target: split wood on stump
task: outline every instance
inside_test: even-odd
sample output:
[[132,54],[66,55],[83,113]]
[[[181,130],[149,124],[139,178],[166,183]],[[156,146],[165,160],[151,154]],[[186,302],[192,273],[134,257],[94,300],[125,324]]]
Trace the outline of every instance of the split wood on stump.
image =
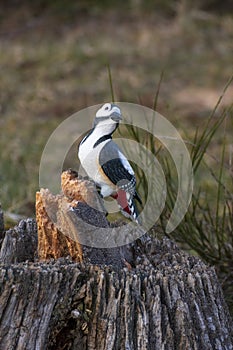
[[[73,172],[63,173],[63,195],[52,196],[47,190],[42,190],[37,198],[38,250],[37,249],[37,229],[35,221],[31,219],[23,221],[16,227],[4,233],[0,254],[1,267],[0,282],[1,287],[0,300],[0,350],[35,350],[128,349],[158,350],[189,349],[206,350],[219,349],[232,350],[232,323],[214,269],[207,266],[196,257],[190,256],[182,251],[169,239],[158,240],[145,237],[121,248],[92,248],[81,245],[77,239],[83,228],[82,224],[83,218],[99,227],[103,227],[111,232],[112,227],[106,220],[101,201],[89,181],[78,179]],[[81,189],[77,198],[71,190],[72,186]],[[47,203],[53,207],[49,216],[45,209]],[[119,228],[125,234],[131,234],[124,225]],[[92,200],[100,202],[93,207],[86,205]],[[70,232],[64,236],[60,229],[64,228]]]

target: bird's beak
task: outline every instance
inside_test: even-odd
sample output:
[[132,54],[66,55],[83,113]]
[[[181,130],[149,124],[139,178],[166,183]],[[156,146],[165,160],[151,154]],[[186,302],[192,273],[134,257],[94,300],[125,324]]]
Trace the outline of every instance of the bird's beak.
[[114,111],[111,115],[111,119],[116,122],[120,122],[118,121],[122,120],[122,118],[121,114],[116,111]]

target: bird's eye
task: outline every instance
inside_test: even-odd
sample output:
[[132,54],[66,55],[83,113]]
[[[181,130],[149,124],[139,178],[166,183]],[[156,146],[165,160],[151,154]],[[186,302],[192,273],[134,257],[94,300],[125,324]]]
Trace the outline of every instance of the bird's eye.
[[110,104],[106,104],[104,110],[106,110],[106,111],[110,109]]

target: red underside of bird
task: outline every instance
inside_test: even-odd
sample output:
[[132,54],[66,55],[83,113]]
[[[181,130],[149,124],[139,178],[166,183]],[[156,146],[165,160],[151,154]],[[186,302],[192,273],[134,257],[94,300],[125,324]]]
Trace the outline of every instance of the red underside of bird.
[[115,199],[116,199],[119,205],[124,211],[130,215],[131,215],[131,213],[130,209],[128,205],[127,197],[126,196],[126,192],[123,190],[119,189],[117,193],[110,195]]

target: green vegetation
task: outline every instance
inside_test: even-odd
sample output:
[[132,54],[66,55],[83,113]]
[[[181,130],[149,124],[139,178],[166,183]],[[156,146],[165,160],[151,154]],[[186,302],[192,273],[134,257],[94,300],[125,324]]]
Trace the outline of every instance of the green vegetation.
[[[111,100],[114,89],[115,100],[138,103],[155,108],[171,121],[187,142],[194,168],[194,193],[191,205],[183,221],[170,236],[193,254],[197,254],[208,263],[215,266],[228,303],[233,314],[233,223],[233,150],[232,146],[233,124],[232,105],[233,83],[229,83],[221,101],[217,103],[226,83],[232,74],[232,54],[233,18],[228,13],[226,8],[217,1],[206,1],[194,4],[189,1],[149,1],[146,8],[140,0],[134,8],[131,1],[117,2],[108,7],[103,0],[96,6],[93,1],[69,2],[68,6],[64,1],[49,2],[40,0],[29,6],[25,1],[20,6],[6,5],[0,9],[0,60],[1,74],[0,115],[0,201],[4,210],[26,216],[34,216],[35,192],[38,188],[38,168],[43,147],[54,128],[71,114],[87,106]],[[168,185],[168,194],[166,207],[154,232],[164,234],[164,228],[175,202],[177,190],[177,179],[172,161],[161,145],[156,145],[156,155],[163,167]],[[153,139],[147,139],[143,139],[152,150],[155,144]],[[139,184],[140,195],[147,188],[142,179]],[[111,69],[113,89],[109,89],[109,65]],[[72,167],[76,167],[76,154],[74,154]],[[133,137],[143,137],[135,131]],[[159,83],[163,71],[163,83]]]
[[[174,240],[184,249],[193,254],[198,255],[207,263],[215,267],[219,278],[222,284],[226,299],[233,314],[233,287],[232,283],[233,273],[233,174],[232,161],[233,151],[231,142],[226,136],[228,131],[232,132],[233,104],[228,108],[221,109],[221,102],[227,89],[233,81],[233,75],[226,86],[215,107],[201,128],[197,128],[193,138],[187,143],[192,161],[194,180],[194,190],[191,203],[184,218],[174,231],[167,233],[166,226],[175,205],[178,187],[177,178],[177,172],[172,159],[167,150],[150,134],[130,125],[119,130],[120,136],[132,139],[145,146],[155,155],[162,167],[166,178],[167,194],[165,208],[160,216],[159,221],[151,228],[151,233],[157,237],[165,235]],[[161,190],[158,184],[154,188],[156,193],[148,194],[147,187],[148,181],[153,181],[156,173],[156,164],[152,164],[151,175],[148,179],[144,170],[134,165],[138,180],[138,190],[144,204],[147,200],[148,195],[156,197]],[[214,146],[214,158],[211,154],[211,150],[217,139],[219,144],[218,154]],[[154,106],[156,110],[159,93],[157,93]],[[147,157],[146,153],[140,157]],[[156,207],[156,198],[153,199]]]

